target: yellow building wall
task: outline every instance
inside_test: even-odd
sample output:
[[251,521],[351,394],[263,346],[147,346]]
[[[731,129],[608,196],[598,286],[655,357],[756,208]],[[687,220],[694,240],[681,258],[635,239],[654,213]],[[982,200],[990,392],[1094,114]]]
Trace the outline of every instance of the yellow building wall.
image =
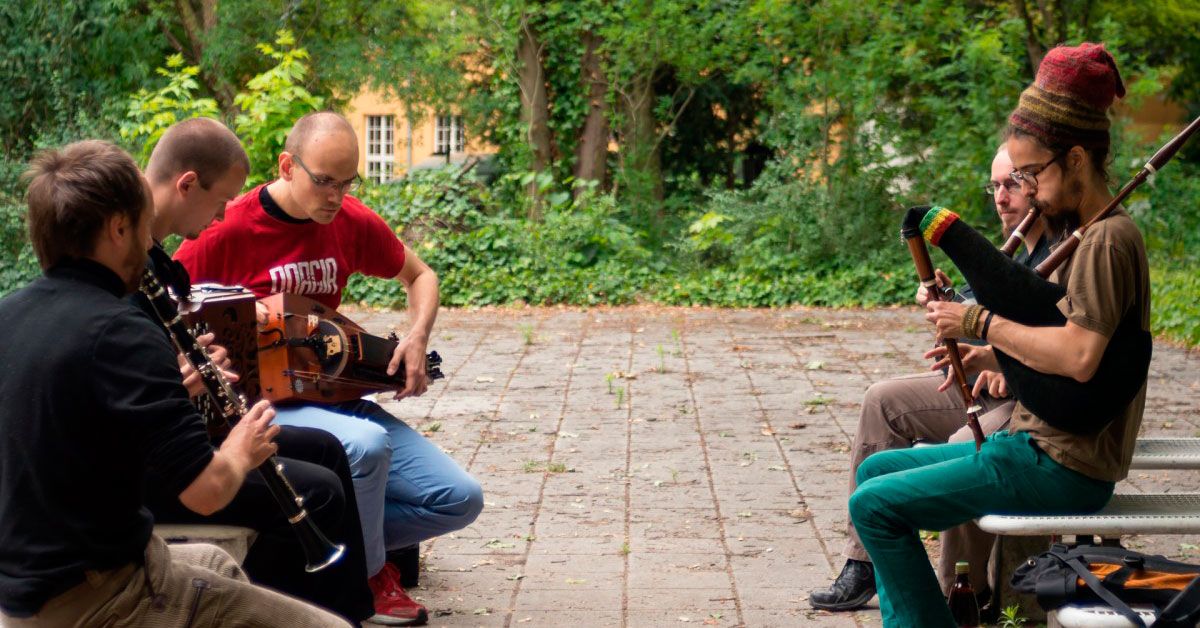
[[[354,129],[359,141],[359,173],[365,177],[367,169],[367,116],[392,115],[394,127],[394,145],[393,149],[395,166],[394,176],[401,176],[412,166],[435,158],[436,140],[436,112],[430,111],[420,119],[414,120],[410,128],[402,103],[370,90],[363,90],[351,99],[342,112]],[[465,150],[461,153],[452,153],[451,158],[457,160],[460,156],[484,154],[495,152],[494,148],[476,139],[469,128],[465,131]]]
[[1119,105],[1121,111],[1129,115],[1131,129],[1148,141],[1156,140],[1164,131],[1178,132],[1188,121],[1187,112],[1182,106],[1167,100],[1161,95],[1156,95],[1143,100],[1136,109],[1127,106],[1123,104]]

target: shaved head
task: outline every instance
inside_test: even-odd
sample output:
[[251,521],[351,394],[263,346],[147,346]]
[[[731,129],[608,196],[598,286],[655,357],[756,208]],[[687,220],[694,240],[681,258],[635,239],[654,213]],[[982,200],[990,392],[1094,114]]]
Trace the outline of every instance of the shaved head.
[[220,122],[209,118],[194,118],[174,124],[164,133],[153,150],[146,168],[146,175],[152,184],[160,184],[172,179],[185,172],[195,172],[200,183],[206,190],[237,165],[245,174],[249,172],[250,167],[247,155],[236,135]]
[[357,136],[349,122],[339,114],[327,111],[307,114],[295,122],[278,157],[280,177],[268,187],[268,191],[286,213],[298,219],[310,219],[320,224],[330,224],[340,211],[344,197],[358,179],[359,144]]
[[285,143],[285,151],[294,155],[305,156],[305,149],[315,142],[327,139],[336,140],[346,139],[352,142],[357,154],[357,137],[352,126],[344,117],[334,112],[325,111],[307,114],[296,121],[289,133]]

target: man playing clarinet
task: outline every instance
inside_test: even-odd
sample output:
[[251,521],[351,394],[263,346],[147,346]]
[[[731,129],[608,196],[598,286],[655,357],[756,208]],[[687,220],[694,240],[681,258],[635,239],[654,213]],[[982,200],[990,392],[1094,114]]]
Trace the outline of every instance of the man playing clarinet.
[[[367,584],[364,547],[349,464],[340,442],[322,429],[282,426],[275,440],[288,479],[305,501],[305,509],[318,527],[336,543],[345,544],[346,552],[337,562],[315,573],[306,573],[303,549],[289,522],[275,502],[261,473],[251,473],[230,504],[215,514],[203,516],[182,506],[156,472],[150,471],[145,502],[159,523],[211,523],[249,527],[258,533],[242,565],[255,582],[320,605],[355,623],[369,618],[385,624],[390,606],[385,599],[375,601]],[[240,141],[225,125],[211,118],[194,118],[177,123],[165,131],[150,156],[145,172],[156,209],[150,229],[155,243],[149,258],[159,279],[173,278],[176,292],[189,290],[186,276],[181,276],[159,243],[172,233],[192,240],[225,211],[225,204],[240,193],[249,171],[249,161]],[[184,365],[185,384],[193,398],[205,389],[194,369]],[[209,346],[214,363],[228,362],[223,347]],[[149,302],[138,292],[133,301],[156,320]],[[211,341],[211,333],[197,340]]]
[[[1069,431],[1033,414],[1018,401],[1009,430],[991,435],[977,454],[974,442],[881,452],[865,460],[857,471],[858,488],[850,499],[850,516],[874,564],[884,626],[955,626],[918,534],[919,529],[943,530],[991,512],[1090,513],[1106,505],[1116,483],[1127,475],[1146,397],[1144,375],[1139,393],[1114,416],[1079,417],[1096,424],[1085,430]],[[1149,326],[1149,270],[1141,235],[1127,213],[1120,208],[1085,232],[1080,246],[1052,278],[1066,291],[1056,306],[1067,322],[1056,326],[1026,326],[990,312],[952,303],[930,302],[927,315],[941,338],[981,338],[1034,371],[1086,383],[1097,373],[1107,346],[1122,321],[1132,321],[1144,334]],[[1052,49],[1041,62],[1035,82],[1023,92],[1009,119],[1007,146],[1020,190],[1050,218],[1074,227],[1099,214],[1111,201],[1105,165],[1110,149],[1108,107],[1125,91],[1114,60],[1102,45],[1086,44]],[[937,208],[926,216],[924,234],[934,244],[958,219],[956,215]],[[969,371],[999,368],[991,349],[970,348],[965,359]]]
[[[245,286],[259,298],[282,292],[302,294],[336,310],[350,275],[356,272],[400,281],[407,295],[412,326],[395,351],[388,375],[404,367],[406,387],[398,396],[417,396],[426,391],[425,355],[438,307],[438,277],[371,209],[349,194],[358,179],[359,144],[350,123],[334,112],[309,113],[295,123],[278,158],[279,178],[242,195],[227,207],[225,219],[182,245],[176,255],[195,280]],[[405,601],[392,605],[395,612],[405,611],[413,623],[426,621],[427,611],[404,594],[397,566],[385,560],[385,550],[397,550],[470,525],[483,509],[481,485],[436,445],[371,401],[360,400],[337,404],[307,404],[278,409],[278,424],[325,429],[339,438],[349,454],[364,532],[371,588],[378,595],[392,595]]]
[[68,626],[285,625],[294,628],[348,626],[347,622],[314,606],[249,583],[231,556],[211,545],[169,547],[152,532],[153,518],[142,504],[144,475],[152,468],[182,506],[204,515],[229,504],[249,473],[275,452],[273,411],[265,401],[255,405],[215,451],[181,381],[174,350],[153,323],[123,297],[138,287],[145,266],[154,207],[147,183],[127,153],[107,142],[84,141],[38,155],[29,171],[28,228],[43,275],[0,301],[0,324],[10,335],[0,346],[0,363],[8,366],[0,383],[0,626]]

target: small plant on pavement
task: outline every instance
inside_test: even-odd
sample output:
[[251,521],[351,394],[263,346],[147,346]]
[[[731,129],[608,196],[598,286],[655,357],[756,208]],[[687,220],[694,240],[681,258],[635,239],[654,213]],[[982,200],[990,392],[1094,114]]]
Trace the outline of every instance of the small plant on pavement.
[[1021,609],[1019,605],[1011,605],[1002,610],[999,619],[998,628],[1022,628],[1028,620],[1020,615]]

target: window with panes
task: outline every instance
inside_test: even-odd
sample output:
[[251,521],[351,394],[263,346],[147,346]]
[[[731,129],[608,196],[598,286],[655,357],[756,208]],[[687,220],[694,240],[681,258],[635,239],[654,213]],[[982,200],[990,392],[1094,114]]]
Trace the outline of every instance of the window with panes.
[[383,183],[393,178],[395,164],[394,151],[394,115],[368,115],[366,122],[366,161],[367,179],[377,183]]
[[436,119],[436,134],[435,148],[437,154],[460,153],[465,150],[465,134],[462,121],[462,116],[454,115],[438,115]]

